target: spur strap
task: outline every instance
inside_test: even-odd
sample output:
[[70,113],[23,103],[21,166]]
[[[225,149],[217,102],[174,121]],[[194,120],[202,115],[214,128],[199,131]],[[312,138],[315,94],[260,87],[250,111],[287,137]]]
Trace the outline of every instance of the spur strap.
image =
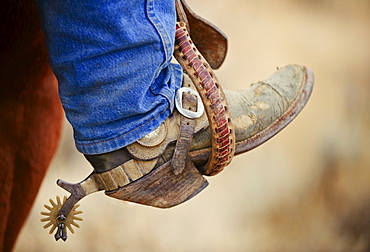
[[199,169],[203,175],[215,175],[221,171],[230,163],[234,155],[235,147],[235,135],[231,121],[231,116],[227,107],[227,102],[221,87],[212,69],[204,58],[196,48],[189,35],[185,22],[181,21],[176,23],[175,46],[174,56],[182,67],[186,74],[190,77],[200,96],[204,106],[208,119],[212,137],[212,149],[210,157],[207,164]]
[[[180,130],[171,164],[174,174],[178,175],[183,172],[187,162],[190,148],[193,137],[193,135],[195,128],[195,120],[194,120],[183,115],[181,115],[180,120]],[[184,93],[182,99],[182,106],[186,108],[187,110],[192,111],[197,111],[197,98],[192,95],[188,93]]]

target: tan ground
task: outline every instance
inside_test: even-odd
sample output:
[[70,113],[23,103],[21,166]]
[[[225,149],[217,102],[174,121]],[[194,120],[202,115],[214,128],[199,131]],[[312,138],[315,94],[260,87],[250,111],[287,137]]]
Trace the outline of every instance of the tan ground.
[[281,133],[262,146],[235,159],[223,173],[209,179],[210,185],[205,191],[187,203],[169,210],[161,210],[122,202],[107,197],[101,193],[92,195],[81,201],[84,220],[75,235],[71,235],[66,243],[54,241],[52,236],[42,229],[39,213],[48,199],[66,193],[55,185],[57,177],[72,182],[79,182],[92,170],[84,159],[74,148],[70,126],[66,124],[62,142],[41,189],[29,219],[20,236],[15,251],[361,251],[370,250],[370,134],[370,2],[366,0],[284,0],[274,1],[252,0],[188,0],[195,11],[217,24],[229,37],[229,55],[218,75],[225,89],[238,89],[268,76],[279,66],[294,63],[309,65],[316,73],[315,89],[307,106],[294,122]]

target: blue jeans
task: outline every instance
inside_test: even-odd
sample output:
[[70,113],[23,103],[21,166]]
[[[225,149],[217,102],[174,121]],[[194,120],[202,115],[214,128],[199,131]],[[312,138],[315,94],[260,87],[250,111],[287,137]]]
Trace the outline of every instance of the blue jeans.
[[76,146],[79,151],[86,154],[99,154],[119,149],[130,144],[141,138],[159,126],[173,112],[175,90],[181,86],[182,78],[182,71],[180,66],[171,62],[174,45],[176,15],[175,11],[174,0],[36,0],[50,58],[50,63],[59,83],[59,94],[67,118],[73,127]]

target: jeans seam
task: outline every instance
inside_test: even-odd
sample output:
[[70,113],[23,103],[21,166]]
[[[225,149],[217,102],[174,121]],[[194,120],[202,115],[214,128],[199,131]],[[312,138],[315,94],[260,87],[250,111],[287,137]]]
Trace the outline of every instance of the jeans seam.
[[166,30],[164,29],[162,24],[160,20],[156,17],[155,13],[154,4],[154,0],[148,0],[147,5],[147,14],[149,19],[160,37],[162,42],[162,46],[165,52],[165,60],[163,64],[162,65],[166,63],[170,59],[168,54],[169,54],[166,41],[168,41],[169,37],[167,33],[166,35]]

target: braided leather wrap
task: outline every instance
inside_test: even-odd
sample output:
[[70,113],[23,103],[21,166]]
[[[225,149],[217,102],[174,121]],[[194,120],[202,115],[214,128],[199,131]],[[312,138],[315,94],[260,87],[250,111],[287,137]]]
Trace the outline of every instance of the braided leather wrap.
[[208,163],[199,170],[205,175],[215,175],[221,171],[230,163],[234,155],[235,147],[235,135],[231,121],[231,116],[227,108],[227,102],[221,87],[213,71],[207,62],[197,49],[191,40],[188,32],[185,23],[180,21],[176,23],[175,46],[174,56],[188,75],[194,84],[203,102],[208,119],[212,137],[212,151]]

